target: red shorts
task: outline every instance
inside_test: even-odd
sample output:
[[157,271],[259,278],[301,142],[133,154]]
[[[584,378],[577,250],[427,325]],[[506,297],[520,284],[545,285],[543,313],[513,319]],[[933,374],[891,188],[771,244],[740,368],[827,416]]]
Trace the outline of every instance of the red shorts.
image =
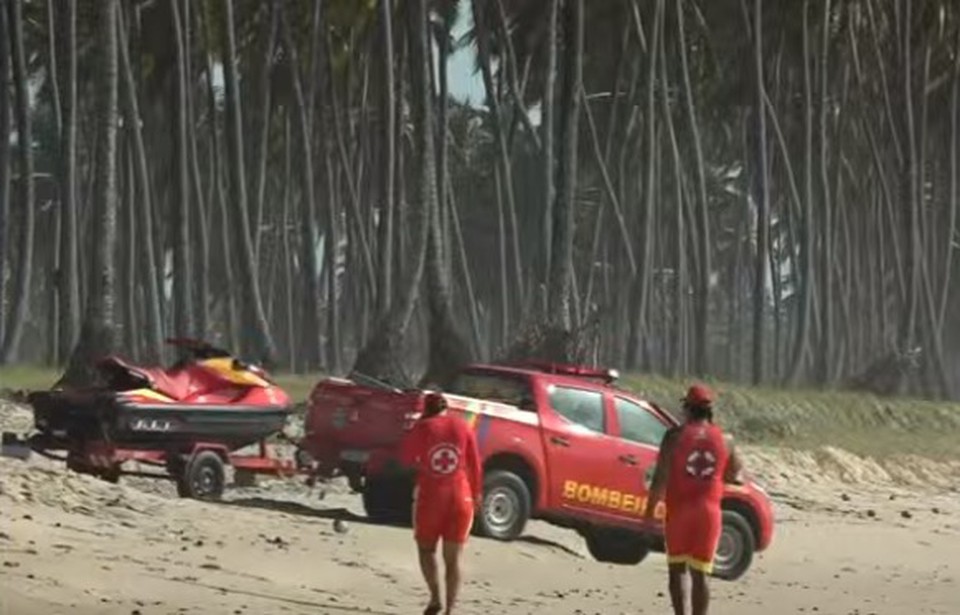
[[413,523],[415,539],[420,546],[433,549],[442,537],[445,543],[465,544],[472,528],[474,516],[474,503],[473,496],[458,489],[445,490],[436,492],[422,492],[418,488],[414,495]]
[[667,513],[665,523],[665,544],[668,564],[685,564],[692,569],[708,574],[712,572],[713,562],[722,530],[722,511],[718,505],[705,503],[682,506],[667,507]]

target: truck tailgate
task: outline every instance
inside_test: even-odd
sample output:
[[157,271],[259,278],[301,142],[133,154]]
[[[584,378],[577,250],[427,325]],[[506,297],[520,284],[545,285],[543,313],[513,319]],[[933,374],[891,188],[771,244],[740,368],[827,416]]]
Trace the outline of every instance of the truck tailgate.
[[320,382],[310,395],[305,426],[305,438],[308,450],[315,456],[327,457],[333,454],[339,457],[350,454],[351,450],[364,451],[395,446],[419,413],[423,395],[419,391],[401,392],[372,388],[347,380],[331,378]]

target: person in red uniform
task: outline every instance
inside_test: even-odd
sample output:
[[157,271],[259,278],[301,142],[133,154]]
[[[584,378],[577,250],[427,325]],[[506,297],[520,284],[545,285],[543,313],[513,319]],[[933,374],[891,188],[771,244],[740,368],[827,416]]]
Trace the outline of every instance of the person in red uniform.
[[712,572],[713,562],[722,529],[721,501],[725,482],[736,482],[742,466],[732,443],[713,422],[713,392],[705,385],[693,385],[683,400],[684,422],[666,433],[662,442],[644,516],[648,522],[652,521],[655,508],[665,493],[666,515],[664,530],[669,573],[669,590],[675,615],[685,615],[684,577],[689,570],[691,578],[691,595],[692,615],[707,615],[709,604],[709,590],[706,577]]
[[461,582],[460,559],[472,527],[475,509],[481,501],[481,467],[477,444],[473,432],[461,418],[446,414],[446,401],[439,393],[426,396],[424,412],[402,444],[401,457],[404,464],[415,469],[417,476],[413,507],[414,535],[418,548],[420,566],[430,593],[430,601],[423,614],[435,615],[441,612],[441,604],[436,557],[436,546],[442,538],[446,588],[446,614],[452,614]]

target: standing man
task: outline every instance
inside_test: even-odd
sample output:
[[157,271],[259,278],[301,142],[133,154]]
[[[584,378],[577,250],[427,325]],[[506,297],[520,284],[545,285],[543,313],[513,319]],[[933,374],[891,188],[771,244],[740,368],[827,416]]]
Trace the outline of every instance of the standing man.
[[742,466],[733,445],[713,422],[713,392],[705,385],[693,385],[683,400],[684,422],[668,431],[662,442],[644,516],[646,520],[652,521],[655,508],[664,495],[666,505],[665,542],[669,571],[669,590],[675,615],[685,615],[684,578],[689,570],[692,583],[691,593],[692,615],[708,615],[709,591],[706,578],[712,571],[713,561],[722,529],[721,501],[725,482],[736,482]]
[[462,551],[472,528],[475,508],[479,506],[482,492],[481,467],[477,445],[473,432],[462,419],[446,414],[447,403],[442,395],[431,393],[426,396],[423,414],[402,444],[401,458],[404,465],[415,468],[417,476],[413,508],[414,534],[418,547],[420,567],[430,593],[430,600],[423,615],[437,615],[442,611],[439,587],[436,549],[439,539],[443,538],[443,557],[445,566],[446,604],[445,614],[452,615],[461,583],[460,562]]

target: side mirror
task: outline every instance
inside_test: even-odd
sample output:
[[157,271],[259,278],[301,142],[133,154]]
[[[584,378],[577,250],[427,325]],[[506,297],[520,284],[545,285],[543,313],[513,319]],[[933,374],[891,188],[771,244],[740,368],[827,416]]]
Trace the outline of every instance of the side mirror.
[[535,401],[532,397],[522,397],[517,407],[523,410],[536,411],[537,407]]

